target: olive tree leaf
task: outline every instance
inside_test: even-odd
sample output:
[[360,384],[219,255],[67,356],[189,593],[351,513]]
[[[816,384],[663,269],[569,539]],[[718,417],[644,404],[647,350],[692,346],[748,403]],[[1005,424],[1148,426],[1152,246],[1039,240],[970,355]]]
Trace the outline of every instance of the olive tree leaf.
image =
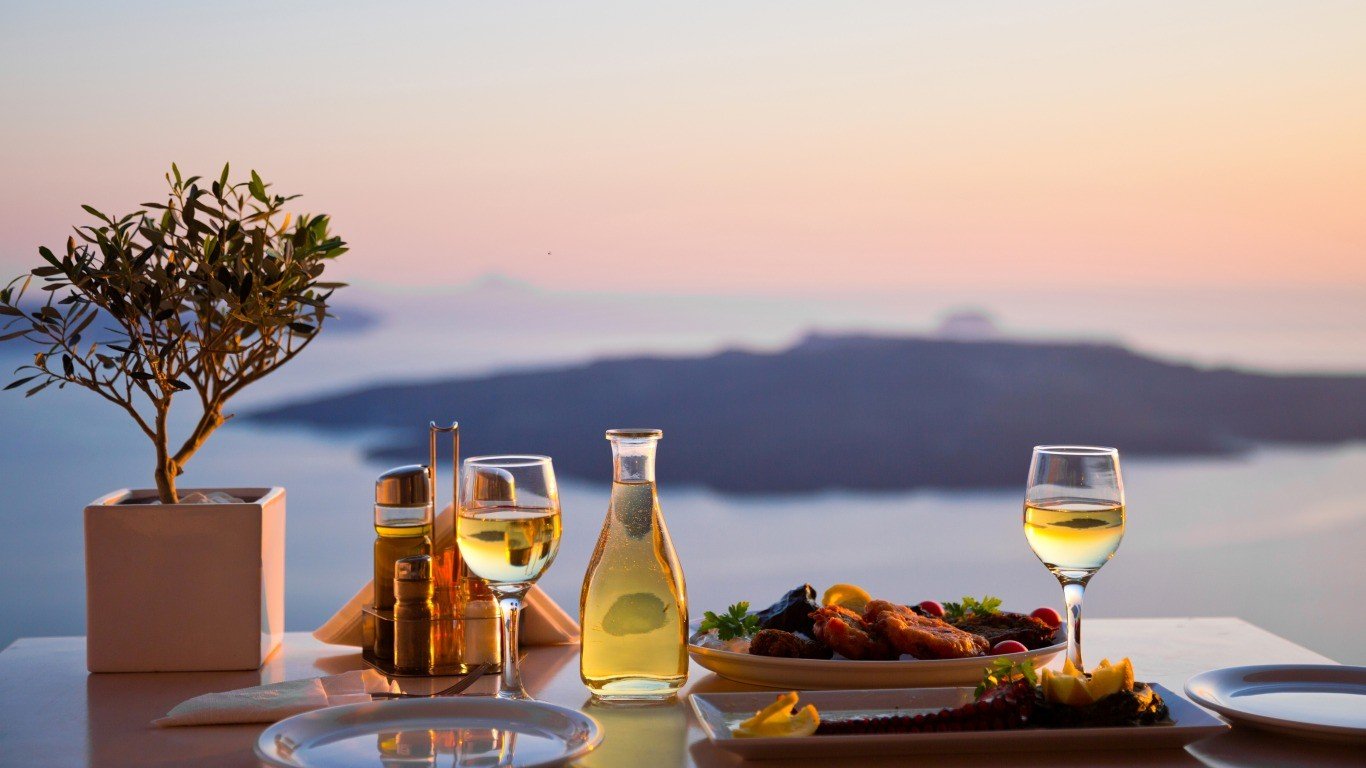
[[251,178],[248,189],[253,198],[263,203],[268,203],[265,190],[265,185],[255,170],[250,171]]
[[17,388],[38,377],[39,374],[34,374],[29,376],[20,378],[15,380],[4,387],[4,390],[11,390]]

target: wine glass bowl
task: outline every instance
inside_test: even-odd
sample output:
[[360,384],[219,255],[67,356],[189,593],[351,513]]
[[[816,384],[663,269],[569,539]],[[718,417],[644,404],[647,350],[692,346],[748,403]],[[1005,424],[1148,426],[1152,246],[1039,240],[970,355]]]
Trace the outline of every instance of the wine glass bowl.
[[1067,608],[1068,640],[1068,658],[1077,669],[1082,670],[1081,641],[1081,609],[1085,586],[1090,579],[1114,554],[1122,540],[1125,526],[1124,492],[1117,449],[1102,446],[1035,446],[1029,472],[1023,518],[1025,536],[1036,555],[1062,584]]
[[548,456],[484,456],[468,458],[462,463],[456,533],[461,556],[472,574],[484,580],[498,597],[502,615],[503,672],[498,693],[500,698],[529,699],[522,685],[518,663],[518,631],[519,615],[525,593],[553,562],[558,551],[561,532],[560,504],[552,463]]

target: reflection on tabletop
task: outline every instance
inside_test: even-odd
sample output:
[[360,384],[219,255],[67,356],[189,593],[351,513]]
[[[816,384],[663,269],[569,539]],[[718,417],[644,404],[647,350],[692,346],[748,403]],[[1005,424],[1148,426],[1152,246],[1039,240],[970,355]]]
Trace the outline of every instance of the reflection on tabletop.
[[[523,649],[521,655],[521,676],[527,691],[536,697],[574,655],[561,652],[538,653],[536,649]],[[324,657],[314,660],[313,665],[320,674],[331,675],[353,670],[367,668],[359,650]],[[421,694],[431,693],[447,687],[458,680],[459,676],[436,676],[432,677],[392,677],[401,692]],[[466,691],[465,695],[493,695],[497,689],[497,671],[485,676]],[[554,646],[550,645],[547,649],[561,650]]]
[[[358,650],[321,646],[322,657],[287,647],[258,672],[84,675],[89,760],[95,765],[182,765],[194,762],[217,765],[256,765],[244,748],[260,731],[260,725],[223,726],[189,729],[155,729],[149,722],[186,698],[208,692],[364,668]],[[588,704],[576,671],[577,656],[571,646],[531,648],[524,653],[523,674],[530,693],[564,705],[583,709],[603,725],[607,736],[602,746],[577,764],[590,768],[643,765],[653,768],[669,768],[685,765],[779,768],[812,764],[808,761],[786,760],[746,763],[703,740],[689,744],[700,733],[685,697],[657,707],[612,708]],[[1139,756],[1142,764],[1161,767],[1212,766],[1231,768],[1271,765],[1321,765],[1331,767],[1360,765],[1360,753],[1355,748],[1322,744],[1238,729],[1197,743],[1185,750],[1154,750],[1138,756],[1131,752],[1072,752],[853,758],[849,764],[879,768],[894,766],[979,766],[989,761],[993,768],[1044,766],[1051,768],[1133,765]],[[394,745],[394,759],[426,760],[425,753],[435,754],[437,766],[463,753],[480,765],[496,766],[503,748],[482,747],[479,734],[433,734],[427,739],[422,733]],[[1158,629],[1140,632],[1138,621],[1096,621],[1094,641],[1101,650],[1115,643],[1115,633],[1158,650],[1178,637],[1189,639],[1204,625],[1237,630],[1236,621],[1208,619],[1152,622]],[[693,666],[688,692],[706,693],[765,690],[728,681]],[[1239,642],[1248,662],[1262,660],[1264,653],[1286,656],[1285,647],[1261,648],[1276,638],[1248,630]],[[1172,661],[1153,660],[1148,667],[1169,677],[1163,684],[1178,684],[1189,673]],[[491,695],[497,683],[490,675],[472,690],[477,694]],[[366,747],[375,755],[381,747],[373,737]],[[410,685],[435,685],[442,681],[413,680]],[[148,754],[149,739],[155,740],[158,754]],[[308,638],[299,638],[302,647],[310,647]]]
[[655,766],[659,768],[683,765],[690,714],[685,698],[662,702],[639,704],[594,703],[590,697],[580,706],[581,710],[597,720],[606,734],[603,744],[576,763],[587,768],[627,768],[631,766]]
[[[538,758],[537,750],[528,741],[528,735],[495,728],[474,728],[440,729],[419,728],[412,730],[385,732],[341,739],[328,745],[327,751],[315,749],[312,756],[341,763],[354,761],[358,765],[372,764],[372,756],[377,755],[379,764],[391,768],[454,765],[470,768],[500,768],[513,765],[516,758],[524,763]],[[288,756],[290,752],[287,747],[280,746],[281,754]],[[540,758],[553,754],[553,750],[547,750]]]
[[1344,768],[1361,766],[1363,762],[1362,746],[1298,739],[1236,726],[1231,732],[1190,745],[1189,751],[1207,765],[1222,768],[1241,768],[1254,765],[1311,766],[1326,768]]

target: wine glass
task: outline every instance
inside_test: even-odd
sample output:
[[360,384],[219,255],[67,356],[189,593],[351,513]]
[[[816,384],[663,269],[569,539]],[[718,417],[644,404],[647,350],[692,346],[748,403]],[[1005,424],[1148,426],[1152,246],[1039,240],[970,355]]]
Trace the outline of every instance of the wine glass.
[[1067,614],[1067,658],[1079,671],[1083,670],[1081,648],[1081,612],[1085,586],[1090,579],[1115,553],[1123,536],[1125,524],[1124,494],[1117,450],[1113,448],[1080,446],[1036,446],[1033,450],[1023,515],[1025,536],[1036,555],[1062,584]]
[[497,697],[511,699],[529,699],[520,679],[518,648],[519,615],[525,593],[556,558],[561,532],[560,504],[551,458],[543,456],[484,456],[468,458],[462,463],[457,534],[460,553],[471,572],[484,580],[499,599],[502,619],[502,673]]

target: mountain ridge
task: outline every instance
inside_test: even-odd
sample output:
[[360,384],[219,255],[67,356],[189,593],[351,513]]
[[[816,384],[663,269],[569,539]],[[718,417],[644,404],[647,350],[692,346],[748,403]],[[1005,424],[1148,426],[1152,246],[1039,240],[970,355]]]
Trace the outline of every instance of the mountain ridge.
[[244,417],[262,423],[339,430],[381,430],[366,451],[373,457],[412,462],[425,457],[425,423],[459,418],[466,453],[534,452],[551,455],[564,475],[603,478],[611,465],[602,430],[619,426],[660,426],[666,434],[660,449],[660,478],[740,493],[798,492],[825,489],[882,490],[1011,486],[1022,483],[1031,445],[1046,443],[1116,444],[1126,455],[1233,455],[1265,443],[1326,444],[1366,439],[1366,375],[1264,374],[1226,368],[1204,368],[1147,357],[1110,343],[997,340],[964,341],[862,334],[813,334],[777,353],[731,349],[694,357],[637,355],[596,360],[573,366],[374,386],[259,410]]

